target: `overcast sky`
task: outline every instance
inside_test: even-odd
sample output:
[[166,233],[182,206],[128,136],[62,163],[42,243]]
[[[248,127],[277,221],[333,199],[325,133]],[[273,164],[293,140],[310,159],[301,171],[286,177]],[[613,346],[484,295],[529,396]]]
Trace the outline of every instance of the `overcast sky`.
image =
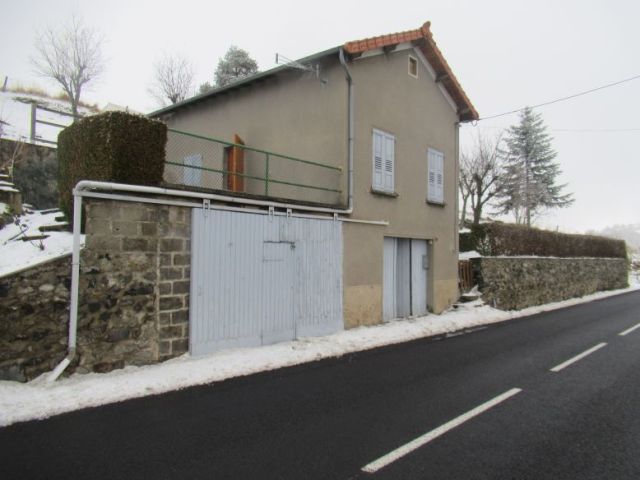
[[[552,100],[640,74],[640,2],[634,0],[526,1],[353,1],[247,1],[241,2],[138,0],[81,1],[53,0],[26,0],[6,2],[0,17],[0,76],[27,85],[53,86],[34,74],[29,62],[37,29],[49,24],[67,21],[74,11],[104,35],[107,70],[103,78],[84,98],[103,105],[111,101],[146,113],[158,107],[148,92],[153,64],[163,53],[182,53],[191,59],[197,72],[197,84],[211,79],[218,60],[232,43],[246,50],[256,59],[261,70],[273,67],[276,51],[294,59],[334,47],[354,39],[417,28],[429,19],[434,37],[462,85],[482,117]],[[576,232],[618,224],[640,223],[640,165],[638,149],[640,142],[640,79],[598,92],[538,109],[549,128],[563,173],[561,180],[575,196],[575,206],[547,214],[537,221],[538,226]],[[492,135],[517,121],[517,115],[508,115],[463,127],[462,149],[477,131]]]

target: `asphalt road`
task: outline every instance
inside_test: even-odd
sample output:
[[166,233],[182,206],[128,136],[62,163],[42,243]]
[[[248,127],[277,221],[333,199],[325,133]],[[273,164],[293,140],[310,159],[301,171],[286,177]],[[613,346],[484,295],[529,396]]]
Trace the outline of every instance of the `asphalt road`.
[[500,324],[462,335],[427,339],[171,393],[61,415],[42,421],[22,423],[0,429],[0,478],[7,479],[370,479],[640,479],[640,328],[628,331],[640,323],[640,293],[635,292],[583,305]]

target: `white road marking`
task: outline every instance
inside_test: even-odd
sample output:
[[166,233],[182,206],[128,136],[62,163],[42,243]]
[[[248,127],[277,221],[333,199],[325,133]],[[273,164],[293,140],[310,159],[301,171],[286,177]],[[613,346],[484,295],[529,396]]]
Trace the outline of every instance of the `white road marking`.
[[550,371],[554,372],[558,372],[570,365],[578,361],[596,351],[606,346],[608,344],[604,342],[599,344],[564,362],[550,369]]
[[374,473],[404,456],[412,452],[467,421],[476,416],[486,411],[522,391],[520,388],[514,388],[494,398],[427,433],[396,449],[361,468],[361,471],[369,473]]
[[639,328],[640,328],[640,323],[636,325],[620,333],[619,332],[619,336],[625,336],[635,330]]

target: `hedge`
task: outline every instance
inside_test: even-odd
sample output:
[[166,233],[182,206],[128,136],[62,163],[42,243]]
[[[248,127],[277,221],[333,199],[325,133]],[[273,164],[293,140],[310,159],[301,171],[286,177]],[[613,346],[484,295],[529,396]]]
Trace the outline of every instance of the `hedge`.
[[460,251],[466,251],[475,250],[485,256],[530,256],[553,257],[626,258],[626,245],[624,241],[597,236],[587,235],[568,234],[543,230],[520,225],[500,223],[496,222],[471,226],[469,233],[460,233]]
[[164,123],[141,116],[118,111],[114,111],[83,118],[63,130],[58,136],[58,185],[60,196],[60,206],[68,219],[72,220],[73,195],[72,191],[79,180],[91,180],[143,185],[158,185],[162,181],[164,170],[167,128]]

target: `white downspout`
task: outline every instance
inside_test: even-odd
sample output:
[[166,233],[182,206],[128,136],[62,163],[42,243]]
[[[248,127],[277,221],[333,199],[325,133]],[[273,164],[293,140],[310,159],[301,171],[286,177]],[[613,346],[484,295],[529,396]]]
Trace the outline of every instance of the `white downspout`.
[[347,65],[343,48],[340,48],[339,53],[339,60],[345,71],[348,84],[348,209],[347,207],[348,213],[352,213],[354,206],[354,115],[355,111],[354,94],[354,83],[351,74]]
[[459,225],[460,213],[459,211],[460,207],[459,196],[460,194],[459,189],[460,167],[460,123],[458,120],[455,124],[455,200],[455,211],[454,234],[454,241],[455,255],[457,256],[459,252]]
[[76,353],[76,343],[78,306],[80,254],[81,220],[82,202],[82,197],[74,192],[73,229],[72,268],[70,307],[70,315],[68,337],[68,354],[54,369],[48,377],[48,382],[53,382],[58,378],[71,362],[74,358]]

